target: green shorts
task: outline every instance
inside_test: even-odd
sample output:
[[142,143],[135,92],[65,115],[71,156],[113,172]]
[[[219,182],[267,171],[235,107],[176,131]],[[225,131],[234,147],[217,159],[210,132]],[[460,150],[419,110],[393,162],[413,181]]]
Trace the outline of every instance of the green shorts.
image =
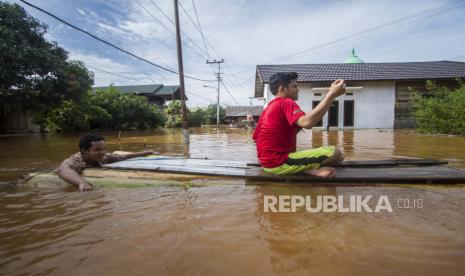
[[319,168],[321,163],[325,160],[333,156],[335,150],[335,146],[327,146],[318,148],[294,152],[289,154],[288,159],[285,163],[277,167],[271,168],[263,168],[264,172],[281,175],[296,174],[308,169],[315,169]]

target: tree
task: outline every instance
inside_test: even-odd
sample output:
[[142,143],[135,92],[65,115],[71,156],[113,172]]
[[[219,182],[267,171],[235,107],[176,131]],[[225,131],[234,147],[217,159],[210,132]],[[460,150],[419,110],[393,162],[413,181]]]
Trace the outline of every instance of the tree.
[[181,102],[178,100],[174,100],[176,101],[171,101],[165,109],[166,119],[165,123],[165,127],[170,128],[182,127],[182,123],[181,112],[182,112],[181,107]]
[[[206,113],[205,116],[204,123],[207,124],[216,124],[217,119],[217,105],[215,104],[211,104],[206,108],[205,113]],[[225,115],[225,110],[221,105],[219,110],[220,118],[219,117],[220,124],[223,119],[224,119]]]
[[188,118],[189,126],[192,127],[200,127],[203,123],[205,119],[205,111],[201,108],[197,108],[194,110],[188,110]]
[[[164,120],[163,116],[156,105],[149,104],[145,97],[132,94],[124,94],[113,87],[109,87],[108,89],[96,91],[95,93],[89,93],[87,102],[89,106],[96,107],[105,110],[110,115],[110,119],[105,121],[105,128],[116,129],[114,130],[131,129],[135,128],[140,129],[154,128],[162,124]],[[96,120],[90,120],[92,125],[96,125],[101,121],[101,117]],[[89,112],[89,114],[98,114],[96,113]]]
[[68,53],[55,42],[49,42],[43,39],[48,27],[26,13],[24,9],[18,5],[0,2],[0,103],[0,116],[9,114],[14,111],[33,111],[36,123],[45,124],[45,118],[47,113],[62,104],[64,100],[79,100],[90,89],[93,82],[93,74],[89,72],[82,62],[68,60]]
[[456,89],[451,91],[446,87],[437,86],[433,81],[428,81],[426,86],[428,91],[433,92],[431,97],[422,97],[420,93],[417,92],[413,94],[413,116],[415,120],[416,128],[421,132],[451,134],[460,134],[465,135],[465,84],[460,79],[459,82],[460,86]]
[[65,100],[62,105],[50,111],[45,118],[45,124],[48,130],[52,132],[60,132],[81,131],[91,129],[107,129],[118,130],[154,128],[162,124],[164,120],[163,116],[156,106],[148,103],[145,97],[132,94],[123,94],[113,87],[107,89],[94,92],[88,92],[87,95],[78,101],[72,100]]

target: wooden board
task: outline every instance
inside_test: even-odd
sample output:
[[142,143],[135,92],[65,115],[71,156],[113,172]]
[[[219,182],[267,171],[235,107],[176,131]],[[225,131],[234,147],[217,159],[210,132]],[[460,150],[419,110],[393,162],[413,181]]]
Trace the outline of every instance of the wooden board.
[[[292,181],[314,183],[430,183],[465,183],[465,171],[445,166],[433,165],[435,166],[425,166],[430,163],[435,164],[440,161],[430,160],[426,160],[422,163],[417,160],[388,160],[356,161],[360,163],[348,163],[344,166],[336,168],[336,176],[332,178],[320,178],[303,174],[299,175],[281,176],[264,173],[259,167],[247,165],[247,162],[200,159],[172,158],[165,157],[163,158],[138,158],[105,165],[105,168],[115,170],[136,170],[169,173],[232,177],[245,178],[250,180],[288,182]],[[412,161],[419,163],[415,165]]]
[[[444,165],[449,163],[447,161],[428,159],[394,159],[392,160],[366,160],[354,161],[356,160],[350,161],[343,161],[336,167],[387,167],[408,166],[423,166],[440,165]],[[248,162],[247,165],[251,166],[255,166],[260,167],[259,163],[253,162]]]

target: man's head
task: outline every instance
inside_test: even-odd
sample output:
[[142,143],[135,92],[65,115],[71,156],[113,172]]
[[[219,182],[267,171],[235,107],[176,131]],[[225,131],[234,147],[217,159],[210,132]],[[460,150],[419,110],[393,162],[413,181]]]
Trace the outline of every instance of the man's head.
[[84,158],[88,162],[98,162],[102,161],[106,153],[105,141],[103,137],[99,135],[95,134],[89,134],[80,139],[79,144],[79,148]]
[[299,93],[297,82],[298,74],[294,72],[278,72],[271,76],[269,82],[270,91],[273,95],[282,97],[291,98],[294,100],[298,100],[298,91]]

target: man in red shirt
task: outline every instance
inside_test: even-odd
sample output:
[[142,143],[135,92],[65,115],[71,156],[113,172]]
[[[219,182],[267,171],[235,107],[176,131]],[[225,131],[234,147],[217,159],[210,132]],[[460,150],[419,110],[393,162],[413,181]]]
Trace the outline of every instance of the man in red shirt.
[[323,147],[300,151],[296,151],[296,141],[297,133],[303,128],[310,129],[318,123],[329,108],[335,98],[345,93],[345,84],[343,80],[337,80],[332,83],[329,91],[321,102],[312,110],[307,114],[301,110],[295,101],[298,97],[297,73],[293,72],[286,73],[277,73],[270,77],[269,85],[271,92],[275,97],[268,105],[261,115],[253,136],[256,143],[258,158],[262,167],[265,172],[276,174],[294,174],[302,172],[320,177],[331,177],[335,175],[335,169],[331,167],[326,167],[321,165],[330,165],[338,162],[342,160],[342,156],[341,151],[333,146]]

